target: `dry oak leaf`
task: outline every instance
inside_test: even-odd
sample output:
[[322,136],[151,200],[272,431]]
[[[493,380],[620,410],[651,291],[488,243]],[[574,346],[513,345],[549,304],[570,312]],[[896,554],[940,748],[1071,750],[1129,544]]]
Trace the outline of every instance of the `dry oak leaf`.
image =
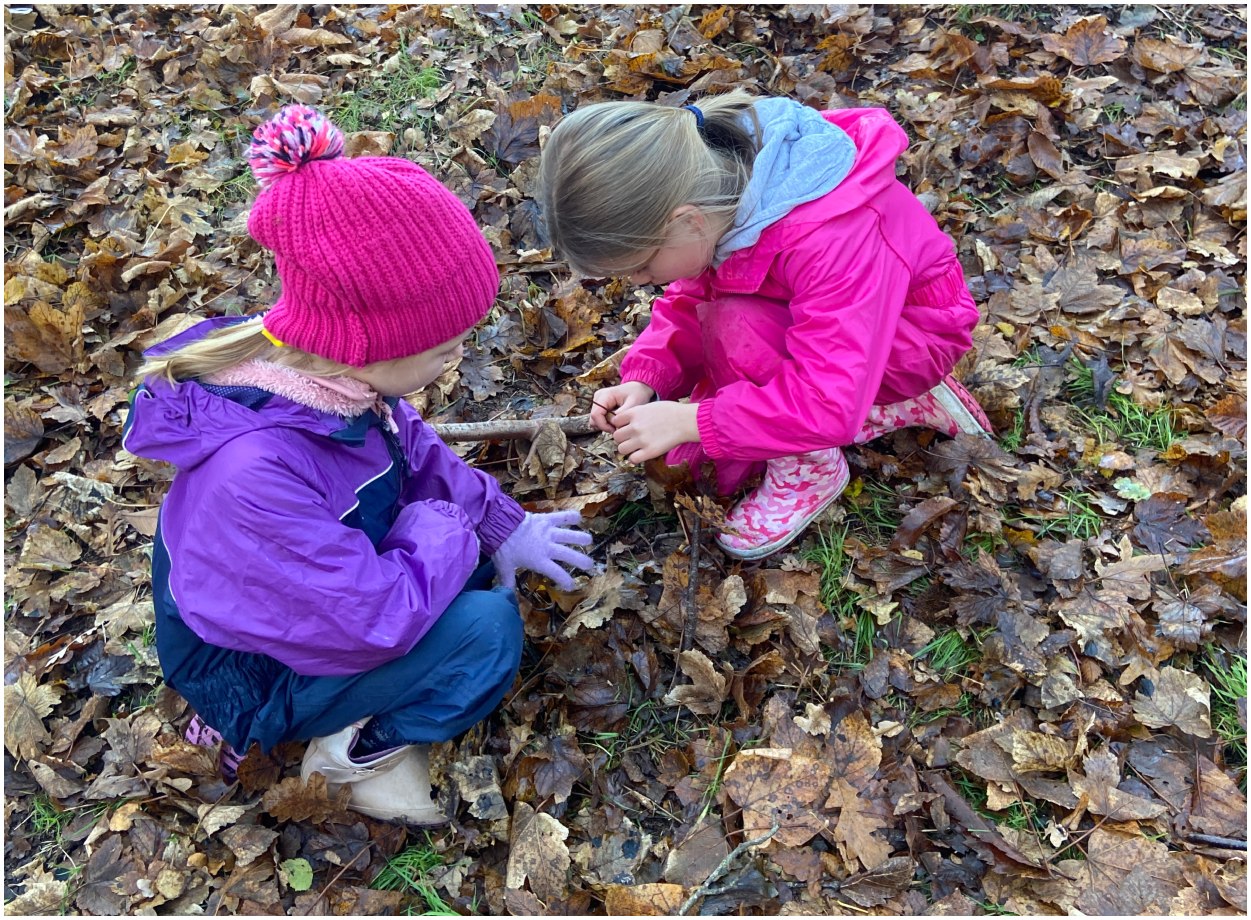
[[319,823],[344,812],[350,796],[350,787],[345,785],[339,789],[333,798],[328,793],[326,778],[321,773],[313,772],[306,784],[297,776],[287,778],[269,789],[262,798],[262,805],[265,811],[281,821],[290,821]]
[[1107,19],[1101,15],[1078,19],[1063,35],[1049,34],[1041,36],[1045,50],[1059,55],[1082,67],[1113,62],[1124,54],[1128,46],[1125,40],[1107,30]]
[[687,889],[680,885],[667,883],[649,883],[637,885],[610,884],[604,892],[605,913],[610,916],[671,916],[676,915],[684,900]]
[[1070,773],[1070,781],[1075,792],[1086,798],[1088,811],[1096,815],[1104,816],[1113,821],[1143,820],[1157,817],[1167,811],[1167,806],[1118,789],[1121,780],[1119,764],[1116,755],[1106,748],[1086,756],[1083,763],[1084,775]]
[[61,698],[61,692],[51,686],[40,686],[32,673],[22,673],[14,683],[4,686],[4,745],[16,758],[29,758],[39,754],[51,737],[42,720],[50,714]]
[[702,715],[717,715],[727,697],[726,689],[728,681],[724,675],[720,674],[712,661],[700,651],[692,649],[680,654],[679,665],[684,674],[692,680],[692,684],[678,686],[665,696],[665,702],[674,705],[685,705],[693,712]]
[[828,827],[828,819],[820,813],[831,775],[831,766],[823,759],[816,759],[786,748],[760,748],[739,752],[725,774],[724,787],[730,798],[742,807],[743,833],[749,839],[761,836],[777,825],[778,829],[775,839],[784,846],[799,847]]
[[1148,697],[1140,691],[1134,696],[1133,711],[1139,722],[1151,728],[1175,727],[1188,734],[1201,738],[1211,737],[1212,732],[1210,717],[1210,688],[1208,683],[1195,674],[1172,667],[1163,667],[1154,685],[1154,692]]
[[508,889],[520,889],[528,881],[532,892],[543,901],[562,898],[568,886],[568,875],[571,859],[566,842],[569,832],[557,819],[545,813],[537,812],[524,802],[515,802],[505,883]]

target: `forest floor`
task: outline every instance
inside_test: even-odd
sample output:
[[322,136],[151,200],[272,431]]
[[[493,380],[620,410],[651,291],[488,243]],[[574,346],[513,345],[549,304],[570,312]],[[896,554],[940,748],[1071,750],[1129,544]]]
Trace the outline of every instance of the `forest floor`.
[[[1246,912],[1246,19],[1242,8],[1207,6],[417,6],[5,6],[5,913],[1221,914]],[[244,229],[254,187],[243,157],[253,127],[292,100],[321,107],[349,134],[349,153],[411,156],[471,206],[505,274],[502,295],[460,365],[412,400],[434,422],[581,416],[647,318],[656,292],[617,280],[573,285],[542,239],[532,196],[541,137],[565,112],[594,101],[632,97],[677,104],[740,85],[822,107],[884,106],[911,135],[902,175],[953,238],[984,319],[958,372],[997,427],[993,442],[906,429],[849,452],[854,478],[843,500],[786,553],[749,566],[725,558],[711,540],[723,506],[674,471],[621,464],[605,436],[569,436],[547,424],[535,438],[455,444],[530,509],[580,508],[602,567],[566,595],[533,578],[521,587],[528,643],[519,680],[497,713],[464,737],[434,748],[433,773],[453,825],[421,834],[361,817],[297,778],[302,744],[248,756],[234,785],[217,776],[214,753],[183,742],[187,705],[163,685],[155,652],[149,562],[157,510],[173,471],[122,452],[118,440],[142,350],[200,317],[261,310],[277,293],[271,262]]]

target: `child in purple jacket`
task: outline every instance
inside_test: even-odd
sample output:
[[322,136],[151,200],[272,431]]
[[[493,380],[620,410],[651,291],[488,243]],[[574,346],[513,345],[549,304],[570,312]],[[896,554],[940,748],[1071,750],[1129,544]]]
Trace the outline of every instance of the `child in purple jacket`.
[[149,352],[145,380],[134,397],[122,444],[132,453],[169,462],[178,469],[161,510],[152,563],[158,651],[167,683],[197,710],[187,737],[207,744],[222,739],[235,751],[309,739],[301,776],[321,772],[333,788],[349,785],[352,808],[378,818],[428,825],[445,821],[430,798],[427,745],[452,738],[490,714],[514,682],[523,639],[514,587],[517,570],[535,570],[568,590],[573,582],[560,563],[586,569],[592,560],[572,547],[592,540],[574,528],[578,513],[527,514],[490,476],[465,465],[399,397],[428,385],[462,350],[462,341],[495,300],[499,279],[492,252],[467,210],[449,191],[413,162],[393,157],[345,159],[340,131],[313,110],[293,105],[256,130],[249,159],[261,188],[248,220],[249,234],[274,253],[282,296],[260,317],[210,319]]
[[554,248],[584,276],[627,275],[637,284],[668,285],[621,366],[621,383],[595,393],[592,421],[613,435],[621,454],[635,463],[667,454],[669,464],[714,462],[719,490],[728,495],[760,471],[764,480],[731,510],[719,543],[730,556],[756,560],[786,547],[845,488],[850,474],[841,449],[903,426],[920,425],[947,432],[983,435],[990,429],[980,406],[949,373],[968,348],[978,315],[951,242],[913,193],[896,179],[896,160],[908,144],[905,132],[882,109],[851,109],[821,113],[788,99],[754,97],[740,90],[679,108],[629,100],[585,106],[563,119],[548,138],[542,154],[539,200]]

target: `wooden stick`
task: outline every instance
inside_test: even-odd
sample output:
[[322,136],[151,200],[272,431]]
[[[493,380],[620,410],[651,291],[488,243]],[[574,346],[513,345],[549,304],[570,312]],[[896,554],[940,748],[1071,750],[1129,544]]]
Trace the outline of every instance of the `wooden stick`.
[[682,595],[683,606],[685,610],[684,628],[679,651],[689,650],[694,644],[695,636],[698,625],[698,607],[697,592],[699,580],[699,560],[701,537],[701,521],[699,515],[694,514],[689,544],[688,583]]
[[1185,840],[1224,849],[1247,851],[1247,841],[1234,838],[1223,837],[1203,834],[1188,834]]
[[775,822],[770,830],[761,836],[751,840],[744,841],[734,848],[700,886],[692,893],[678,910],[678,915],[682,916],[687,915],[690,910],[699,899],[707,894],[712,893],[712,885],[727,872],[735,859],[741,854],[752,847],[764,843],[773,837],[779,830],[779,824]]
[[598,431],[592,426],[589,415],[550,419],[505,419],[488,422],[432,424],[431,428],[443,441],[473,441],[503,439],[533,439],[543,424],[554,423],[568,436],[586,435]]

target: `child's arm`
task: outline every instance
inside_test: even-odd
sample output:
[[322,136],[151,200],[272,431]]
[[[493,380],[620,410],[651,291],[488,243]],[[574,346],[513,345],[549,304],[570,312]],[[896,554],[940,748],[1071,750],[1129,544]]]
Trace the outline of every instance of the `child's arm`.
[[793,292],[789,307],[794,321],[786,335],[787,358],[777,374],[762,387],[743,380],[725,387],[699,405],[697,421],[702,447],[711,458],[766,459],[851,443],[864,424],[881,383],[911,279],[911,271],[880,232],[878,215],[870,209],[864,207],[843,217],[836,239],[857,241],[856,246],[831,246],[827,237],[812,233],[778,256],[773,275]]
[[418,502],[405,507],[377,548],[363,531],[342,523],[320,493],[278,459],[245,468],[226,480],[210,506],[186,526],[173,557],[169,583],[184,622],[205,641],[227,648],[271,656],[304,675],[357,674],[404,655],[423,637],[463,587],[479,560],[479,542],[463,510],[446,502]]
[[622,362],[620,376],[622,383],[637,381],[647,385],[662,399],[677,399],[688,396],[703,374],[703,348],[697,313],[698,306],[710,297],[706,273],[696,278],[680,280],[669,285],[662,296],[654,302],[648,326],[641,332]]
[[464,512],[481,542],[483,552],[492,556],[522,522],[525,512],[516,501],[504,493],[495,479],[486,473],[471,467],[445,444],[408,404],[400,401],[396,413],[411,471],[400,500],[404,503],[434,499],[455,503]]

